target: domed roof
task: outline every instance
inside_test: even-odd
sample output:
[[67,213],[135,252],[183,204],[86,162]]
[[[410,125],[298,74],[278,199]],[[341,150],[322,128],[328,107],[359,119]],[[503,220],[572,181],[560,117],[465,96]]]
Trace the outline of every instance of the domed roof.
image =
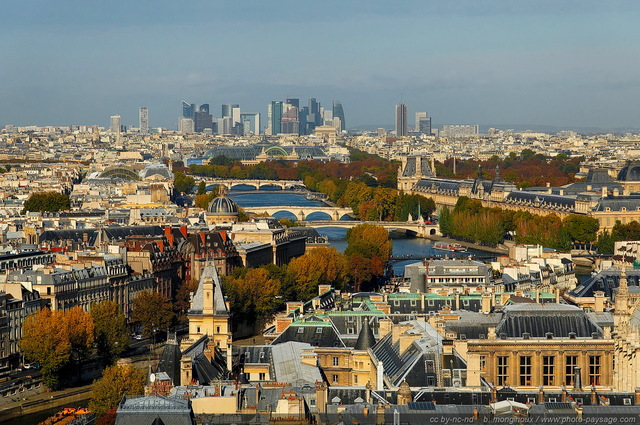
[[157,175],[166,180],[173,180],[173,174],[164,163],[152,163],[147,165],[144,169],[139,172],[140,179],[146,179],[155,175]]
[[231,199],[225,196],[219,196],[214,199],[209,203],[208,208],[208,212],[218,214],[238,214],[238,208],[235,202]]
[[629,163],[622,169],[618,175],[618,181],[640,181],[640,163],[635,161]]

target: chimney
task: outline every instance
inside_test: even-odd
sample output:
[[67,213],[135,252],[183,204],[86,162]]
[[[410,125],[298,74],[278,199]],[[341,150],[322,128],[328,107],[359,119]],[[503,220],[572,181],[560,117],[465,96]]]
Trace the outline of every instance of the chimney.
[[543,404],[544,402],[544,390],[542,386],[539,387],[538,398],[538,404]]
[[484,313],[489,313],[491,312],[492,302],[492,294],[487,292],[483,292],[481,296],[481,312]]
[[606,197],[608,193],[607,186],[603,186],[601,189],[601,197]]
[[635,403],[633,404],[637,405],[640,404],[640,387],[635,387]]
[[287,315],[293,312],[297,309],[299,314],[303,313],[303,302],[299,301],[288,301],[290,302],[286,302],[286,313]]
[[383,380],[384,374],[384,367],[382,361],[378,361],[377,370],[377,383],[376,387],[377,391],[383,391],[384,389],[384,378]]
[[619,195],[619,190],[618,188],[614,188],[613,191],[613,195],[614,197],[618,197]]
[[580,391],[582,391],[581,378],[581,369],[579,366],[575,366],[574,369],[574,389]]
[[385,336],[390,332],[391,332],[392,326],[392,321],[389,319],[381,319],[378,321],[379,327],[379,338],[381,338]]
[[400,340],[401,335],[412,327],[410,324],[394,324],[396,325],[392,325],[392,330],[391,328],[392,336],[392,343],[395,343],[394,344]]
[[598,404],[598,401],[596,389],[595,385],[592,385],[591,388],[591,404],[592,406]]
[[595,300],[594,307],[595,312],[603,312],[605,307],[606,299],[605,295],[603,291],[596,291],[595,290],[594,295]]
[[562,393],[562,396],[561,401],[563,402],[567,402],[567,389],[565,385],[562,385],[561,389]]
[[495,326],[492,326],[488,327],[488,332],[487,339],[494,340],[496,339],[496,328]]

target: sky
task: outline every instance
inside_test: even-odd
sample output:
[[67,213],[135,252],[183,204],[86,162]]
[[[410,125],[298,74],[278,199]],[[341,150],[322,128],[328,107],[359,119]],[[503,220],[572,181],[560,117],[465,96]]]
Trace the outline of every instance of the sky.
[[451,124],[554,126],[561,128],[640,128],[640,3],[636,0],[320,0],[316,1],[114,0],[3,0],[0,25],[0,125],[60,125],[83,124],[108,126],[110,115],[121,114],[123,125],[138,126],[138,107],[148,106],[150,126],[175,129],[182,99],[195,104],[210,103],[212,115],[219,117],[222,103],[238,103],[243,112],[261,112],[265,123],[268,102],[297,96],[303,105],[312,96],[329,108],[334,99],[343,104],[347,128],[393,125],[395,105],[402,101],[409,106],[410,128],[416,111],[428,111],[434,125]]

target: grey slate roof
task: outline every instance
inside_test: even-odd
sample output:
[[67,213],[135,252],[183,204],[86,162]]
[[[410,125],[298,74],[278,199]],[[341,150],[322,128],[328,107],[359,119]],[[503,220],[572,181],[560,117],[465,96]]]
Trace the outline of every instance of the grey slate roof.
[[190,400],[171,397],[154,396],[144,397],[132,397],[124,396],[118,405],[116,421],[116,425],[130,425],[151,424],[159,418],[166,425],[196,425],[195,417],[191,408]]
[[577,307],[563,304],[547,303],[543,304],[516,304],[504,307],[505,315],[496,329],[496,335],[506,334],[507,337],[521,338],[524,333],[529,333],[531,337],[545,337],[547,333],[552,333],[554,337],[568,338],[570,333],[575,333],[577,337],[592,337],[592,334],[602,335],[602,329],[592,321],[588,317],[583,310]]
[[594,208],[594,211],[607,211],[608,208],[610,212],[611,211],[622,211],[624,208],[628,211],[634,211],[640,209],[640,196],[636,195],[630,195],[628,196],[619,196],[617,197],[609,196],[602,198]]
[[[604,270],[596,275],[589,278],[568,293],[572,296],[579,297],[593,297],[595,291],[603,291],[608,298],[614,298],[615,292],[618,286],[620,273],[619,270],[610,269],[608,270]],[[627,271],[627,280],[630,291],[638,287],[640,279],[640,270],[635,270],[631,269]]]
[[214,284],[213,307],[214,314],[219,315],[229,315],[222,292],[220,280],[216,268],[209,261],[202,271],[198,287],[192,301],[189,313],[196,314],[201,314],[203,310],[205,301],[204,300],[204,290],[203,286],[206,279],[211,278]]
[[163,350],[162,357],[158,365],[158,372],[165,372],[176,386],[180,382],[180,366],[181,352],[178,344],[171,343],[167,343]]
[[271,350],[274,379],[279,382],[287,382],[295,386],[307,384],[314,384],[323,380],[320,371],[318,367],[305,364],[302,363],[302,350],[313,348],[310,344],[295,342],[288,342],[272,346]]
[[363,325],[361,329],[357,340],[354,348],[357,350],[366,350],[374,346],[376,341],[368,319],[363,320]]
[[313,346],[324,347],[344,347],[346,346],[340,337],[336,329],[331,322],[327,322],[307,319],[305,322],[295,322],[288,326],[286,330],[271,343],[274,345],[290,341],[304,342]]
[[164,229],[160,226],[110,226],[102,229],[107,240],[123,240],[129,236],[144,236],[148,237],[155,236],[160,236],[164,235]]
[[532,205],[538,205],[542,207],[550,208],[557,207],[555,208],[567,209],[573,211],[575,208],[575,198],[566,196],[544,193],[540,193],[525,191],[514,191],[508,194],[504,202],[515,204]]

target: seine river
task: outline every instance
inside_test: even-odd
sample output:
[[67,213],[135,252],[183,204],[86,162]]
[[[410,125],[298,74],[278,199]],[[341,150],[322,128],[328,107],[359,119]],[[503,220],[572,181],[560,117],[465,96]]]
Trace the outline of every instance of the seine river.
[[[302,194],[279,190],[252,190],[251,186],[237,186],[226,194],[247,211],[251,212],[252,207],[269,206],[325,206],[319,201],[306,199]],[[451,255],[442,251],[432,249],[432,243],[428,239],[397,237],[393,237],[393,256],[398,257],[419,255],[425,257]],[[330,245],[343,252],[347,245],[345,238],[346,229],[331,227],[317,228],[319,233],[328,237]],[[400,261],[394,263],[394,273],[398,275],[403,274],[405,265],[416,261]],[[458,253],[457,256],[477,255],[485,257],[494,255],[490,253],[470,249],[466,254]],[[330,220],[329,216],[323,213],[314,213],[307,216],[308,220]],[[296,217],[291,213],[283,211],[273,215],[277,218],[288,218],[292,219]]]

